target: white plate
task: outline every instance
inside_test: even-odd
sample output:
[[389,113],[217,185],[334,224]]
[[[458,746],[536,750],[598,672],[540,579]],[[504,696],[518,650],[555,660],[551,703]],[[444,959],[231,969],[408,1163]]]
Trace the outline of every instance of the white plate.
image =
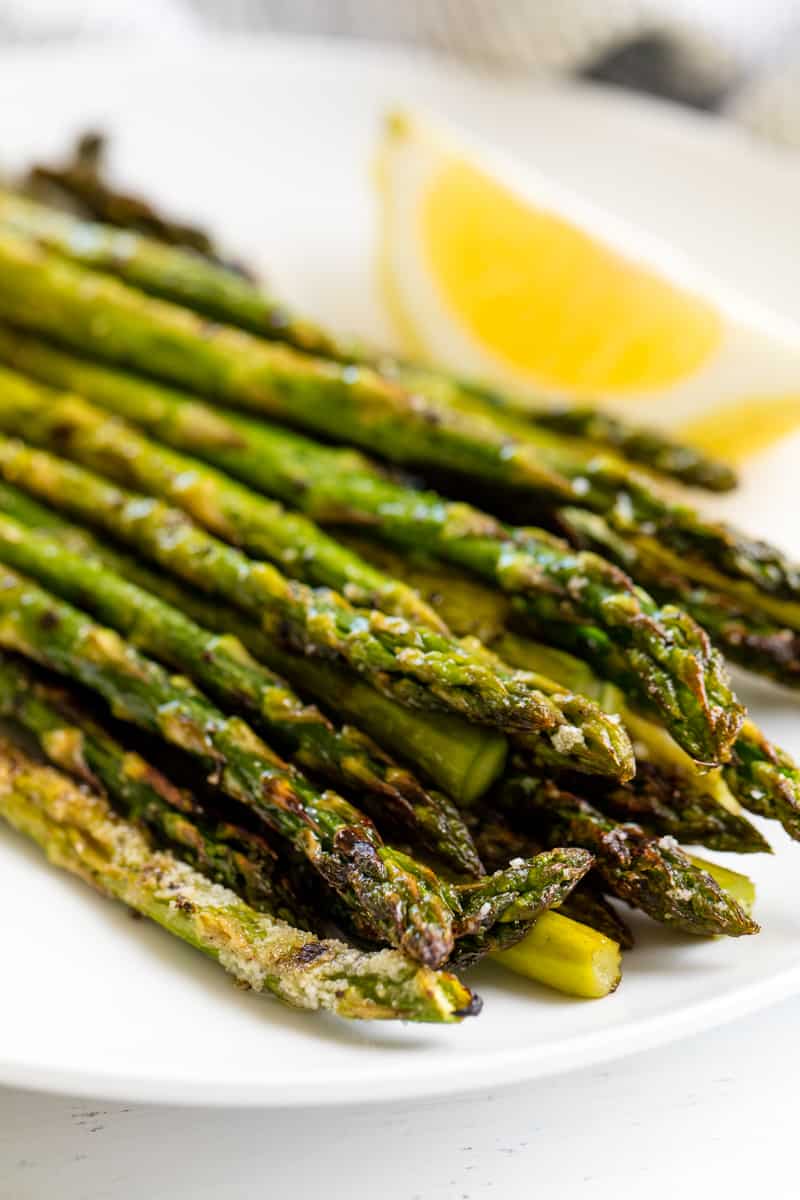
[[[800,286],[795,258],[800,171],[792,160],[759,148],[711,120],[599,90],[512,84],[388,52],[280,40],[174,51],[13,54],[0,63],[0,156],[5,166],[61,151],[71,134],[90,123],[111,130],[120,177],[226,233],[231,247],[259,259],[281,293],[340,328],[387,336],[370,272],[373,214],[368,172],[371,147],[382,112],[395,101],[423,104],[528,157],[595,199],[682,246],[729,283],[800,318]],[[762,935],[739,942],[682,940],[641,922],[639,948],[626,959],[624,986],[604,1002],[570,1002],[487,965],[473,976],[486,1004],[482,1017],[452,1028],[362,1026],[302,1015],[234,989],[222,972],[173,940],[45,865],[36,850],[6,830],[0,832],[0,940],[3,956],[0,1082],[132,1100],[229,1105],[318,1105],[426,1096],[524,1080],[642,1049],[718,1023],[800,990],[800,914],[796,899],[797,850],[775,831],[776,858],[746,861],[758,881]],[[733,502],[755,528],[800,545],[792,527],[797,491],[793,454],[785,448],[753,467],[745,493]],[[752,690],[755,714],[775,737],[800,754],[797,705],[764,686]]]

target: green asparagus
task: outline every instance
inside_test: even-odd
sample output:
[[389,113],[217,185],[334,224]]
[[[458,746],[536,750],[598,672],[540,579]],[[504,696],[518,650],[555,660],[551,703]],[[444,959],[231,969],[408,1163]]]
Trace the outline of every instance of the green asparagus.
[[[68,523],[58,513],[0,480],[0,510],[31,527],[57,531],[64,545],[78,553],[100,559],[106,566],[188,614],[196,623],[237,638],[259,660],[290,680],[303,692],[312,696],[339,719],[347,719],[402,758],[413,763],[457,801],[471,805],[501,775],[506,756],[506,741],[498,731],[468,723],[446,713],[423,713],[402,706],[385,697],[346,668],[317,658],[311,659],[281,647],[238,609],[211,599],[91,534],[86,528]],[[400,767],[393,768],[392,784],[411,798],[419,786],[415,780],[406,783]]]
[[558,697],[540,692],[526,673],[509,671],[500,678],[491,664],[459,642],[383,615],[355,609],[335,593],[315,591],[285,580],[271,565],[251,560],[197,528],[181,511],[168,508],[163,503],[129,493],[74,465],[6,438],[0,438],[0,473],[105,529],[205,591],[231,599],[261,623],[271,637],[306,651],[338,655],[384,692],[411,706],[456,711],[476,721],[510,729],[537,729],[551,742],[553,752],[585,769],[590,758],[595,770],[624,778],[631,773],[630,747],[620,740],[619,727],[595,706],[582,705],[583,723],[579,728],[572,723],[576,707],[568,696],[562,709]]
[[103,170],[106,142],[104,135],[91,131],[82,135],[77,141],[69,159],[58,165],[39,163],[32,166],[25,176],[22,187],[24,194],[43,204],[99,220],[116,227],[136,230],[163,243],[184,247],[224,266],[224,262],[209,236],[203,229],[166,216],[140,197],[119,191],[106,181]]
[[[593,698],[608,711],[619,714],[634,742],[638,764],[637,775],[629,784],[614,790],[619,816],[632,815],[655,830],[688,842],[696,840],[715,849],[743,852],[769,851],[770,847],[759,831],[742,817],[737,799],[751,811],[780,820],[791,836],[797,835],[800,806],[800,772],[785,753],[769,743],[750,721],[745,722],[734,746],[733,758],[724,770],[700,771],[663,728],[641,714],[618,688],[598,678],[587,664],[569,654],[507,631],[513,616],[508,598],[479,584],[450,567],[397,553],[360,536],[352,540],[361,552],[394,575],[402,577],[436,605],[448,625],[457,633],[477,634],[498,650],[505,661],[556,680],[561,686]],[[748,764],[757,763],[758,781],[752,778]]]
[[655,538],[639,534],[622,537],[602,516],[570,507],[557,509],[557,521],[575,543],[609,557],[662,600],[681,604],[707,629],[717,643],[734,662],[790,686],[800,686],[800,605],[759,593],[749,584],[731,579],[707,565],[695,563],[690,556],[679,559]]
[[335,940],[321,940],[254,909],[227,890],[167,852],[154,850],[139,829],[113,814],[104,800],[85,791],[51,768],[34,764],[7,742],[0,744],[0,813],[7,822],[37,843],[53,863],[84,879],[101,892],[121,901],[215,959],[240,981],[257,991],[268,991],[294,1007],[331,1011],[349,1018],[451,1022],[480,1011],[480,1001],[452,973],[431,971],[392,949],[366,954]]
[[[139,490],[171,500],[220,537],[258,557],[272,560],[285,572],[312,584],[337,588],[354,603],[379,609],[445,631],[436,613],[405,585],[388,577],[331,538],[308,519],[246,489],[220,472],[194,459],[173,452],[143,437],[136,429],[109,422],[103,411],[60,397],[65,404],[62,446],[79,455],[88,465],[115,475],[119,481]],[[41,404],[49,395],[32,391],[30,381],[0,370],[0,383],[10,424],[13,410],[34,417],[38,398],[43,438],[53,429]],[[207,422],[199,404],[194,415],[186,414],[197,439],[202,439],[201,423],[213,440],[214,434],[208,421],[222,425],[209,409]]]
[[246,804],[271,828],[291,842],[347,903],[354,920],[369,937],[385,938],[428,965],[441,965],[453,948],[452,913],[432,872],[384,844],[369,819],[332,791],[321,793],[277,757],[241,719],[226,717],[183,678],[170,676],[160,665],[138,653],[113,630],[93,623],[88,617],[6,568],[0,568],[0,645],[77,680],[101,695],[118,717],[159,736],[196,758],[224,793]]
[[[85,220],[9,191],[0,190],[0,225],[34,238],[38,244],[93,269],[109,272],[144,291],[187,306],[211,318],[252,331],[267,338],[290,342],[296,348],[325,356],[332,356],[336,343],[312,323],[290,313],[285,306],[254,285],[239,272],[212,262],[203,247],[184,248],[160,236],[163,229],[154,237],[136,230],[118,228],[119,221],[107,220],[105,224]],[[106,197],[93,182],[86,186],[84,173],[50,169],[36,173],[39,180],[61,184],[97,209]]]
[[[698,773],[689,759],[670,738],[628,704],[618,691],[594,677],[585,663],[537,643],[507,635],[500,640],[500,647],[509,661],[550,673],[564,685],[594,696],[605,706],[621,715],[635,742],[639,761],[648,760],[668,778],[677,776],[689,797],[702,803],[704,794],[735,814],[739,805],[756,814],[779,821],[792,839],[800,840],[800,770],[787,753],[771,743],[751,720],[746,719],[734,745],[732,758],[723,768],[704,774]],[[752,825],[744,840],[755,849],[769,849],[765,841],[759,847],[759,835]]]
[[0,267],[4,280],[0,316],[107,360],[141,369],[215,398],[371,450],[393,462],[453,472],[461,479],[510,492],[543,494],[556,503],[575,503],[606,513],[623,530],[655,532],[679,554],[694,553],[771,595],[800,598],[800,571],[773,548],[723,526],[705,521],[692,509],[654,491],[652,478],[612,455],[596,453],[551,432],[531,426],[519,435],[478,401],[453,406],[428,395],[410,393],[370,368],[314,357],[227,326],[213,326],[192,311],[145,295],[125,284],[50,254],[6,224],[0,230]]
[[[292,312],[247,279],[186,252],[162,244],[175,241],[168,226],[157,241],[147,237],[126,235],[108,227],[123,223],[112,218],[106,226],[88,223],[6,193],[0,193],[0,222],[35,238],[38,243],[84,265],[113,274],[148,293],[170,300],[225,323],[319,356],[375,367],[384,376],[397,381],[405,390],[452,402],[483,402],[492,415],[500,415],[622,451],[631,459],[689,483],[724,491],[736,483],[730,467],[707,460],[698,450],[672,442],[656,432],[633,427],[593,409],[569,407],[535,409],[483,387],[456,380],[439,372],[403,363],[351,341],[337,341],[318,326]],[[106,193],[96,187],[95,177],[81,169],[46,171],[46,180],[59,183],[89,203],[96,213]]]
[[501,411],[539,427],[580,439],[600,448],[608,448],[656,473],[674,478],[685,484],[716,492],[729,491],[737,485],[736,473],[728,464],[710,458],[694,446],[676,441],[657,430],[629,424],[616,416],[596,408],[576,405],[532,406],[526,399],[515,403],[506,396],[488,389],[471,387],[469,391]]
[[800,840],[800,769],[786,752],[771,743],[752,721],[746,720],[735,746],[733,759],[723,770],[729,787],[743,807],[756,814],[780,821],[788,835],[795,840]]
[[[705,635],[688,617],[669,606],[661,609],[617,570],[595,556],[572,552],[548,535],[532,530],[512,530],[473,509],[392,483],[379,474],[340,469],[336,478],[330,468],[330,455],[307,441],[292,460],[276,452],[276,462],[283,461],[284,485],[304,507],[323,506],[329,513],[335,496],[335,516],[342,517],[351,501],[362,522],[369,516],[391,540],[427,548],[483,576],[513,595],[521,619],[547,625],[551,635],[594,655],[608,673],[635,687],[664,714],[676,737],[699,760],[712,763],[725,758],[742,716],[719,660]],[[135,462],[158,457],[158,448],[135,441],[135,435],[78,398],[46,392],[11,372],[1,372],[0,427],[69,454],[118,473],[127,481],[133,471],[142,479]],[[199,480],[191,471],[178,475],[186,489]],[[121,447],[137,446],[140,453],[119,455]],[[279,447],[287,436],[276,432],[274,439]]]
[[[634,821],[652,833],[672,836],[684,843],[700,845],[716,850],[740,853],[770,852],[769,844],[760,833],[745,817],[734,812],[685,786],[684,777],[651,762],[639,761],[636,778],[628,784],[609,788],[581,788],[603,812],[621,821]],[[576,778],[575,787],[582,787]]]
[[733,899],[723,892],[708,873],[697,870],[671,837],[649,838],[640,827],[631,823],[619,825],[584,800],[545,780],[526,775],[511,775],[498,788],[497,800],[505,811],[510,811],[517,820],[532,820],[552,844],[582,845],[596,856],[596,866],[607,887],[620,898],[640,908],[653,918],[688,933],[700,935],[724,934],[738,936],[758,932],[758,927]]
[[52,763],[120,804],[128,818],[144,823],[156,837],[213,880],[233,890],[255,908],[268,911],[304,928],[313,928],[314,917],[274,847],[270,845],[262,833],[238,826],[227,820],[210,820],[189,790],[176,786],[140,754],[124,749],[112,735],[95,720],[64,689],[33,675],[24,662],[0,655],[0,715],[15,720],[31,734]]
[[[471,828],[482,859],[490,870],[498,870],[514,859],[531,858],[542,851],[542,843],[529,833],[510,826],[501,813],[484,804],[472,817]],[[580,882],[559,906],[560,913],[605,935],[624,949],[632,948],[634,941],[631,929],[599,889],[593,877],[589,876]]]
[[[0,657],[0,715],[15,719],[30,732],[53,763],[119,803],[129,818],[142,822],[191,866],[238,894],[256,910],[269,912],[315,933],[326,923],[323,915],[313,909],[294,879],[299,864],[290,869],[260,834],[225,821],[211,823],[193,795],[174,785],[140,755],[127,751],[62,689],[33,676],[23,663]],[[479,957],[477,939],[501,921],[493,940],[507,947],[520,940],[532,919],[541,919],[550,905],[569,899],[569,891],[591,863],[591,855],[578,849],[543,852],[538,848],[531,861],[497,872],[478,887],[460,886],[453,888],[454,907],[459,911],[459,943],[453,957],[461,962],[468,952],[473,961]],[[587,967],[581,952],[585,937],[574,922],[557,925],[559,956]],[[538,968],[538,976],[545,983],[555,964],[551,953]],[[525,922],[521,929],[512,928],[512,922]],[[566,987],[563,979],[554,986]]]
[[592,855],[584,850],[574,848],[557,848],[525,859],[516,859],[507,866],[476,882],[457,887],[457,902],[453,906],[459,913],[456,925],[457,935],[479,935],[499,922],[528,922],[536,919],[546,910],[560,905],[593,865]]
[[227,711],[241,714],[294,759],[296,765],[372,800],[373,817],[404,830],[458,870],[481,874],[480,863],[468,832],[452,803],[443,794],[427,792],[354,730],[339,734],[317,709],[304,705],[285,682],[252,658],[234,636],[213,634],[167,603],[105,567],[99,560],[67,550],[58,534],[29,528],[0,513],[0,561],[33,577],[50,590],[86,610],[127,637],[140,650],[188,675]]

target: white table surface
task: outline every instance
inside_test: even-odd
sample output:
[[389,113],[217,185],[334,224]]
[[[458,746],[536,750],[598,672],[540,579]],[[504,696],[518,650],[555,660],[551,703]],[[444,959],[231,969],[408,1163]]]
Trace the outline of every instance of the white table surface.
[[796,1198],[797,1080],[800,1076],[799,998],[743,1020],[665,1048],[518,1089],[419,1104],[279,1112],[159,1108],[0,1090],[0,1200],[251,1200],[260,1196],[401,1200],[520,1200],[541,1196],[660,1200],[664,1197]]

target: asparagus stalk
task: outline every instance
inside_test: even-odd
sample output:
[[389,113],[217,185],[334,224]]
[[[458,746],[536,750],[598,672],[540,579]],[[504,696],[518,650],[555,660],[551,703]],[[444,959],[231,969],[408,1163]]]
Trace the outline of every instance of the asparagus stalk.
[[78,778],[95,790],[111,797],[130,819],[144,823],[160,842],[165,842],[196,869],[240,895],[250,905],[307,928],[313,928],[313,916],[278,855],[262,833],[249,830],[228,821],[212,821],[189,791],[176,785],[141,755],[124,749],[110,733],[89,716],[64,689],[36,677],[22,661],[0,656],[0,715],[15,720],[35,738],[43,752],[54,765]]
[[0,561],[33,577],[60,596],[92,612],[99,619],[126,636],[140,650],[188,675],[227,710],[244,716],[266,736],[274,736],[282,750],[290,754],[297,765],[371,799],[375,819],[403,829],[457,870],[479,875],[482,868],[468,831],[451,801],[439,793],[428,793],[407,773],[398,768],[367,739],[353,730],[339,733],[318,710],[304,704],[284,681],[253,659],[235,637],[212,633],[177,609],[104,566],[99,560],[67,550],[58,534],[32,529],[0,513]]
[[[36,740],[52,762],[120,804],[129,818],[142,822],[195,868],[235,892],[258,911],[268,911],[312,931],[323,923],[299,891],[278,855],[262,835],[227,822],[211,822],[192,794],[176,786],[138,754],[127,751],[62,689],[37,678],[20,662],[0,657],[0,715],[17,720]],[[555,904],[562,903],[591,864],[591,855],[579,849],[560,849],[543,853],[539,847],[529,861],[517,860],[514,866],[499,870],[478,885],[455,885],[452,890],[453,909],[459,913],[458,930],[461,939],[488,932],[496,923],[531,922]],[[569,948],[569,940],[562,930],[562,944]],[[513,930],[508,943],[522,936]]]
[[681,776],[653,763],[639,761],[636,779],[631,784],[615,787],[589,790],[592,799],[604,812],[620,821],[634,821],[651,833],[671,836],[684,843],[702,845],[712,849],[742,853],[770,852],[770,846],[756,828],[743,816],[728,809],[702,793],[698,794],[684,787]]
[[[261,622],[269,636],[307,652],[335,653],[385,693],[409,705],[459,712],[473,720],[506,728],[539,729],[567,762],[573,744],[580,746],[582,760],[596,747],[596,768],[626,777],[631,761],[610,761],[602,731],[610,722],[598,707],[586,711],[586,732],[575,727],[554,698],[537,690],[523,671],[498,677],[493,666],[454,640],[379,614],[355,609],[334,593],[314,591],[286,580],[267,563],[256,563],[197,528],[182,512],[117,487],[76,466],[7,439],[0,439],[0,470],[7,479],[25,482],[25,486],[94,522],[207,592],[231,599]],[[615,745],[619,745],[619,733],[614,725]]]
[[615,990],[621,980],[621,958],[619,944],[602,933],[572,921],[560,912],[549,912],[515,945],[493,952],[491,957],[504,968],[572,995],[589,999],[602,998]]
[[[201,806],[188,791],[177,787],[140,755],[127,751],[64,691],[35,677],[21,662],[0,658],[0,714],[23,725],[54,764],[111,797],[131,819],[142,822],[190,865],[237,894],[258,911],[266,911],[313,931],[323,923],[301,895],[280,857],[261,834],[224,822],[210,823]],[[552,904],[562,902],[591,863],[591,856],[580,850],[557,850],[542,854],[538,847],[531,860],[497,872],[478,887],[460,885],[453,888],[454,907],[459,911],[459,936],[464,945],[490,930],[499,920],[510,936],[494,938],[509,945],[523,936],[511,923],[541,919]],[[551,953],[536,969],[544,983],[563,959],[584,971],[591,966],[583,952],[584,932],[573,923],[556,926],[557,957]],[[564,990],[568,982],[560,978],[555,985]],[[528,947],[524,961],[529,962],[533,952]],[[465,956],[459,946],[458,960]]]
[[[354,724],[402,758],[413,763],[449,795],[463,804],[473,804],[502,773],[506,755],[506,741],[498,731],[474,725],[445,713],[421,713],[394,703],[346,668],[318,659],[310,659],[279,646],[254,622],[233,607],[209,598],[93,536],[86,528],[67,523],[54,509],[47,508],[12,486],[0,481],[0,509],[27,526],[58,531],[59,538],[73,551],[99,559],[112,570],[158,596],[208,628],[236,637],[259,660],[292,681],[302,692],[312,696],[330,712]],[[412,799],[419,786],[415,780],[406,784],[401,767],[394,766],[392,785]]]
[[[475,633],[496,648],[504,660],[520,668],[551,677],[564,687],[593,698],[605,709],[620,716],[635,744],[638,766],[636,778],[606,796],[598,789],[597,804],[623,819],[632,817],[655,832],[716,849],[749,852],[769,851],[769,844],[752,824],[742,817],[739,802],[754,812],[780,820],[790,836],[796,836],[800,796],[800,774],[787,754],[768,742],[752,722],[746,721],[734,746],[733,759],[724,769],[701,772],[665,730],[636,710],[618,688],[597,677],[587,663],[564,652],[506,631],[514,616],[507,597],[482,586],[454,569],[419,557],[405,556],[362,537],[350,538],[362,554],[408,582],[432,602],[455,633]],[[757,779],[750,776],[749,762],[757,763]]]
[[106,192],[96,184],[96,172],[77,167],[39,172],[46,181],[59,183],[81,199],[106,225],[91,224],[25,201],[7,193],[0,193],[0,220],[52,250],[86,266],[114,274],[134,286],[218,320],[272,340],[284,342],[299,350],[348,363],[359,362],[398,382],[406,390],[453,403],[484,404],[492,416],[500,414],[524,426],[524,422],[621,451],[631,459],[688,483],[724,491],[735,485],[735,477],[729,467],[710,461],[694,448],[673,442],[654,431],[634,427],[594,409],[569,407],[530,409],[527,405],[480,386],[462,382],[437,371],[399,362],[355,343],[338,341],[318,326],[292,312],[252,282],[184,251],[161,244],[178,241],[169,226],[151,231],[159,238],[123,235],[108,225],[131,225],[131,204],[122,204],[123,220],[115,219],[115,208],[105,203]]
[[758,727],[748,720],[744,725],[734,749],[734,757],[724,772],[729,787],[743,807],[756,814],[780,821],[788,835],[795,840],[800,840],[800,769],[787,753],[769,741]]
[[[271,339],[289,342],[299,349],[329,357],[336,343],[314,324],[295,315],[238,271],[212,260],[207,238],[204,245],[182,246],[186,229],[159,221],[158,228],[142,229],[139,223],[151,219],[150,210],[136,212],[128,196],[116,203],[101,183],[81,169],[39,168],[33,180],[58,184],[92,209],[100,221],[85,220],[9,191],[0,191],[0,224],[32,238],[43,247],[93,269],[111,273],[146,292],[182,304],[210,318],[241,327]],[[110,214],[97,211],[115,204]],[[138,222],[131,230],[131,220]]]
[[680,559],[654,537],[643,535],[620,536],[602,516],[565,506],[556,513],[559,524],[576,543],[610,557],[662,600],[681,604],[702,624],[733,661],[789,686],[800,686],[800,605],[756,592],[750,584],[728,578],[705,563],[698,565],[690,556]]
[[[380,523],[381,533],[400,543],[422,546],[481,575],[512,594],[525,619],[542,625],[572,648],[576,642],[625,684],[634,686],[663,713],[683,745],[702,762],[715,762],[725,757],[742,717],[720,662],[704,633],[688,617],[668,606],[661,609],[621,573],[595,556],[568,551],[564,544],[537,530],[511,530],[476,510],[392,483],[375,472],[355,472],[352,461],[333,478],[330,452],[306,443],[287,468],[287,457],[276,452],[275,462],[283,462],[284,485],[306,509],[320,504],[329,512],[336,496],[335,516],[341,517],[350,505],[360,518]],[[130,434],[80,400],[46,394],[9,371],[0,377],[5,385],[0,396],[0,427],[57,449],[66,445],[69,454],[116,472],[129,480],[132,463],[159,452],[126,453],[120,466],[118,448],[129,445]],[[177,474],[187,488],[194,475]],[[286,437],[275,431],[278,447]],[[327,464],[324,477],[319,473],[323,461]]]
[[103,177],[103,161],[105,156],[106,138],[91,130],[77,140],[71,156],[63,165],[36,164],[28,171],[24,181],[25,194],[44,204],[61,208],[67,205],[67,211],[98,220],[119,228],[135,230],[168,245],[183,247],[217,263],[221,269],[225,264],[205,230],[165,215],[141,197],[123,192],[111,186]]
[[434,397],[410,393],[372,369],[304,355],[287,346],[267,342],[229,326],[209,328],[203,318],[173,304],[147,296],[118,281],[49,254],[6,223],[0,236],[0,266],[4,279],[0,316],[110,361],[139,368],[210,396],[371,450],[393,462],[443,470],[502,490],[544,494],[557,503],[576,503],[606,513],[622,530],[650,529],[680,554],[696,553],[767,593],[790,599],[800,597],[800,572],[773,548],[726,527],[705,521],[692,509],[655,492],[652,479],[614,456],[588,453],[581,444],[533,426],[518,435],[481,404],[455,407]]
[[241,719],[226,717],[184,679],[174,676],[123,641],[113,630],[93,623],[88,617],[6,568],[0,568],[0,645],[75,679],[102,695],[115,715],[161,737],[196,758],[222,791],[251,808],[261,820],[292,843],[344,900],[355,921],[369,937],[385,938],[427,965],[441,965],[453,948],[452,914],[431,871],[383,843],[371,822],[342,798],[331,792],[320,793],[278,758]]
[[[270,559],[289,575],[297,576],[312,584],[333,587],[343,592],[352,602],[399,615],[443,631],[439,617],[407,585],[391,579],[328,536],[310,520],[244,488],[219,471],[151,442],[136,430],[108,419],[104,412],[73,399],[65,403],[62,449],[78,455],[85,464],[114,475],[121,483],[172,501],[217,535],[257,557]],[[0,377],[7,420],[11,429],[14,409],[20,416],[25,410],[32,419],[40,412],[43,438],[52,432],[52,422],[42,404],[49,400],[58,403],[54,394],[35,390],[30,383],[9,372],[1,372]],[[221,421],[198,403],[186,416],[197,439],[201,438],[200,424],[205,426],[207,436],[225,439],[235,438],[235,433],[226,433]],[[15,335],[1,332],[12,341]]]
[[502,412],[538,427],[586,441],[599,448],[611,449],[626,459],[688,485],[716,492],[733,490],[737,483],[736,473],[728,464],[709,458],[700,450],[688,444],[675,441],[657,430],[630,424],[609,413],[593,407],[561,404],[550,407],[540,406],[532,407],[524,399],[514,403],[513,398],[482,388],[469,388],[470,392]]
[[457,887],[457,903],[452,906],[460,912],[456,927],[458,935],[480,935],[499,922],[528,922],[536,919],[549,908],[559,906],[586,874],[593,864],[592,854],[573,847],[555,849],[524,859],[517,859],[484,879]]
[[452,973],[431,971],[392,949],[366,954],[335,940],[321,940],[255,909],[166,851],[155,851],[139,829],[113,814],[104,799],[83,790],[51,768],[35,765],[11,744],[0,744],[0,813],[7,822],[37,843],[52,863],[86,880],[102,893],[118,899],[218,961],[241,982],[258,991],[268,991],[294,1007],[331,1011],[349,1018],[452,1022],[479,1012],[480,1002]]
[[736,474],[729,465],[709,458],[695,447],[675,441],[658,430],[632,425],[609,413],[590,406],[533,399],[504,392],[474,380],[455,377],[438,369],[384,356],[358,354],[356,349],[356,357],[377,367],[382,375],[397,382],[408,391],[420,392],[468,415],[483,412],[489,415],[511,435],[525,439],[545,431],[557,434],[562,447],[579,450],[585,457],[608,449],[624,460],[644,466],[650,471],[673,478],[687,485],[714,491],[727,491],[736,486]]
[[553,844],[582,845],[596,855],[596,866],[606,885],[615,895],[641,909],[655,919],[691,934],[740,936],[757,932],[758,927],[733,899],[723,892],[709,874],[696,868],[673,839],[648,837],[639,826],[632,824],[618,825],[587,802],[547,781],[521,775],[509,777],[500,787],[497,800],[521,819],[533,819]]
[[[542,844],[528,832],[521,832],[519,828],[511,827],[501,814],[489,807],[482,806],[481,811],[475,814],[471,827],[482,858],[489,870],[498,870],[513,860],[531,858],[542,851]],[[632,948],[634,941],[631,929],[605,897],[597,885],[597,881],[591,875],[579,883],[559,906],[559,913],[603,934],[624,949]]]
[[[800,841],[800,770],[788,754],[773,744],[751,720],[745,720],[735,743],[731,761],[722,769],[703,775],[698,774],[688,757],[661,731],[627,704],[618,692],[593,676],[585,664],[567,655],[528,640],[506,635],[499,644],[508,660],[549,672],[565,685],[599,698],[601,703],[619,713],[634,738],[638,760],[650,759],[655,767],[666,775],[680,778],[682,790],[689,789],[689,796],[702,798],[703,791],[735,815],[739,805],[758,815],[779,821],[791,838]],[[765,841],[759,847],[759,834],[751,825],[743,840],[754,849],[769,849]],[[718,842],[715,849],[725,848]]]

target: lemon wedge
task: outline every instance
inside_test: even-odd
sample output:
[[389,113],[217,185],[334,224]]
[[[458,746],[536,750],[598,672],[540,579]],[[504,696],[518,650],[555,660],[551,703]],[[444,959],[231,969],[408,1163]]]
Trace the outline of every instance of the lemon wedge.
[[393,114],[386,123],[378,158],[381,284],[389,310],[406,353],[535,397],[574,398],[603,405],[681,433],[708,449],[737,459],[761,449],[800,425],[800,329],[725,291],[665,245],[605,214],[544,176],[471,141],[464,135],[405,112]]

